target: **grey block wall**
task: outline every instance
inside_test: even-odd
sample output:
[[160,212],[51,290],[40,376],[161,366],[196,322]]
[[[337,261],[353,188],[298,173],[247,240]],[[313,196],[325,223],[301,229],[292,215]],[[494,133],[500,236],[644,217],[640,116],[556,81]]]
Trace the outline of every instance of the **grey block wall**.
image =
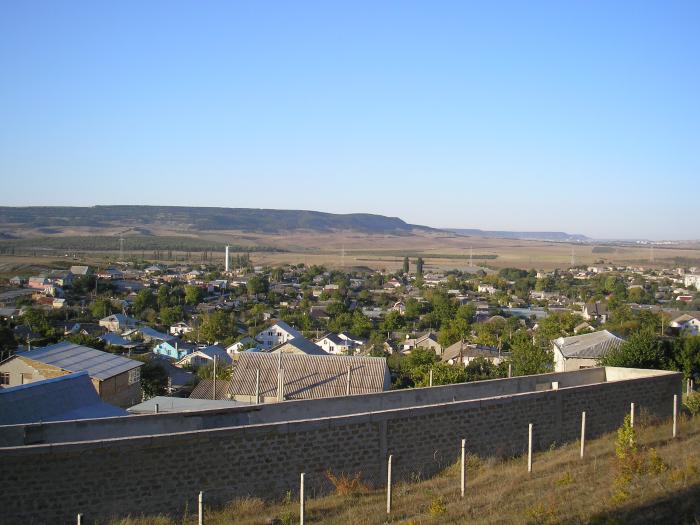
[[664,419],[671,417],[673,396],[681,392],[681,374],[665,373],[658,375],[544,391],[392,409],[366,413],[283,422],[271,422],[245,426],[99,441],[0,448],[0,506],[3,523],[73,523],[77,512],[83,512],[87,523],[115,516],[158,512],[180,514],[187,502],[193,510],[197,492],[203,489],[209,502],[221,502],[247,495],[274,499],[297,489],[299,472],[306,472],[307,490],[311,497],[330,488],[324,472],[359,474],[376,486],[384,486],[386,457],[393,453],[395,479],[430,476],[457,459],[461,439],[465,437],[469,451],[481,455],[514,455],[526,451],[528,423],[533,423],[536,450],[578,438],[581,410],[587,410],[588,437],[612,430],[620,425],[632,401],[646,413]]

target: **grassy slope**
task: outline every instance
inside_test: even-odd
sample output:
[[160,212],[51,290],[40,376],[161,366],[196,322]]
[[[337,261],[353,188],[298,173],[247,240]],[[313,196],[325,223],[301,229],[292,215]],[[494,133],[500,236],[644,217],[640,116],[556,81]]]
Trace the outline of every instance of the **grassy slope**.
[[[672,441],[670,423],[639,428],[639,442],[646,458],[650,457],[648,449],[654,447],[664,464],[648,462],[647,472],[634,476],[628,487],[629,498],[618,501],[614,499],[617,462],[614,450],[615,433],[587,443],[587,457],[583,461],[578,458],[578,444],[574,443],[535,455],[532,475],[527,474],[525,457],[503,461],[470,458],[466,499],[459,498],[459,473],[457,464],[430,480],[395,485],[392,516],[387,520],[385,509],[385,491],[379,489],[352,496],[334,495],[307,501],[306,523],[363,524],[401,523],[406,524],[459,523],[563,523],[568,524],[591,523],[629,524],[640,523],[700,523],[700,417],[680,421],[679,438]],[[234,501],[226,509],[206,510],[205,524],[298,523],[297,502],[267,504],[255,499]],[[117,520],[111,525],[159,525],[197,522],[194,515],[173,520],[165,516]]]

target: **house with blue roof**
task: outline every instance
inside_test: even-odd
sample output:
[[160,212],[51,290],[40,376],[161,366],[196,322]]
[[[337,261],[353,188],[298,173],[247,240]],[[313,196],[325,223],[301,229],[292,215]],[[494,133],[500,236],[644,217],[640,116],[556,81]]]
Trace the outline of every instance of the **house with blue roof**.
[[181,341],[176,338],[162,341],[153,347],[152,353],[178,361],[182,359],[186,356],[197,350],[196,345],[188,342]]
[[16,354],[0,363],[0,386],[16,386],[54,378],[80,371],[87,372],[97,393],[103,401],[118,406],[127,407],[141,401],[142,393],[140,382],[140,368],[144,363],[122,356],[66,341]]

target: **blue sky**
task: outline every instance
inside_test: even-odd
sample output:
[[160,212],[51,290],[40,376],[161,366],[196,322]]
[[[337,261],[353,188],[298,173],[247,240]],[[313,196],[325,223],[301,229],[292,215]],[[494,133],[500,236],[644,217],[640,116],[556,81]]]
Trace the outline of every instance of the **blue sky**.
[[560,230],[602,237],[699,238],[698,201],[700,162],[700,2],[463,2],[156,2],[27,2],[4,2],[0,8],[0,205],[173,204],[379,213],[430,226],[520,230]]

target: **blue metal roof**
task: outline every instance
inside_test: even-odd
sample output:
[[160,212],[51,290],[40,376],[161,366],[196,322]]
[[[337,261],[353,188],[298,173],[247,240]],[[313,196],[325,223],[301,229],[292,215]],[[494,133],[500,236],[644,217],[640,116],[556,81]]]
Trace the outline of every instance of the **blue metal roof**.
[[87,373],[83,371],[54,378],[9,388],[0,389],[0,425],[10,425],[37,422],[62,421],[103,417],[108,417],[128,415],[126,411],[103,402],[99,397]]
[[68,341],[64,341],[50,346],[16,354],[16,357],[30,359],[56,367],[70,372],[85,371],[94,379],[103,380],[107,379],[143,365],[143,363],[124,357],[88,347],[75,344]]

